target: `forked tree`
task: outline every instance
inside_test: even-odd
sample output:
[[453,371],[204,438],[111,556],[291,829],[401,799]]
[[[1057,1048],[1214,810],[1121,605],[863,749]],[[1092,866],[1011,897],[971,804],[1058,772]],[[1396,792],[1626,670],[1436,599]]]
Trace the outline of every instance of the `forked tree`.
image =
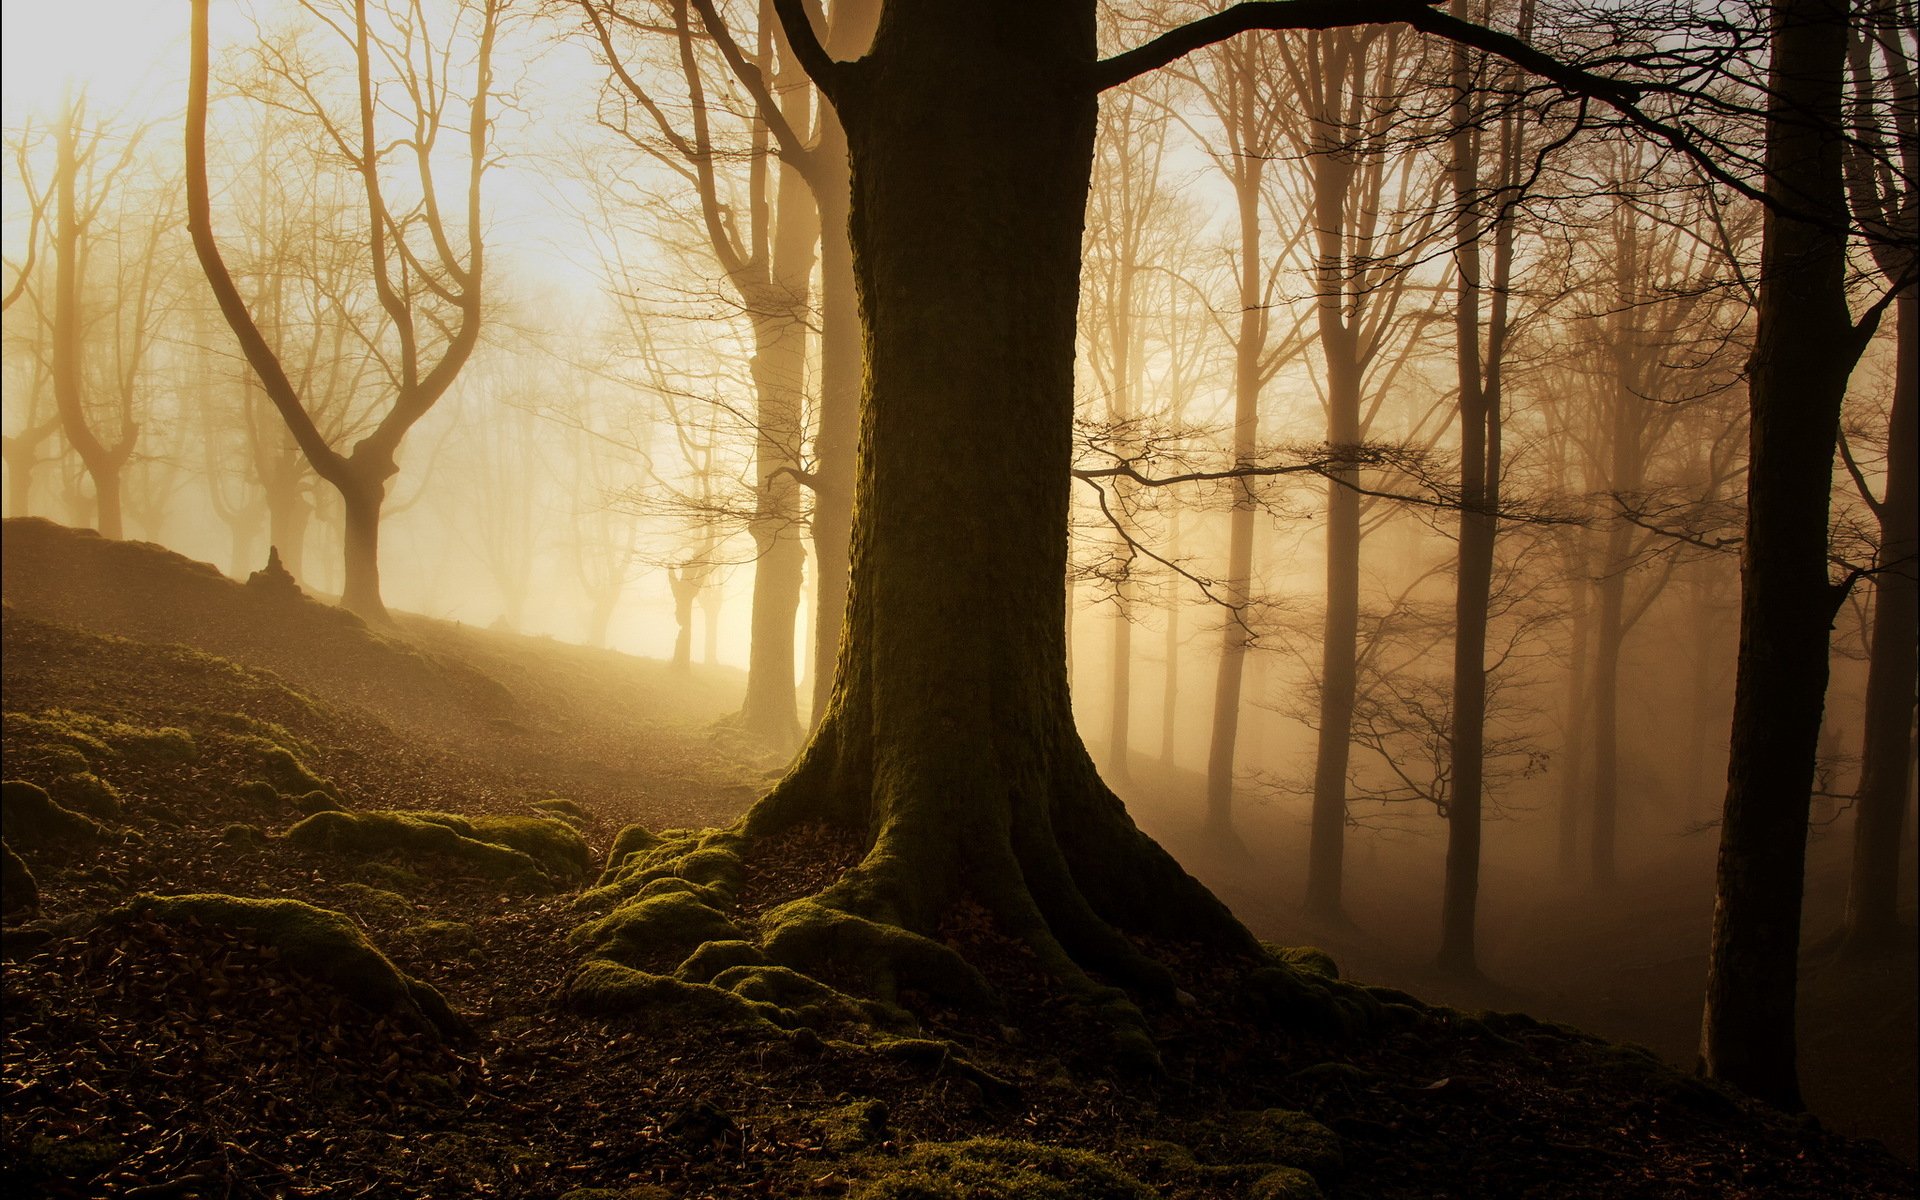
[[[346,163],[364,200],[366,284],[378,298],[378,322],[355,332],[385,379],[386,402],[370,430],[343,453],[322,430],[310,404],[232,278],[213,229],[207,154],[210,0],[193,0],[187,120],[185,130],[189,229],[202,269],[250,366],[314,472],[339,492],[344,512],[343,606],[364,618],[384,623],[389,619],[380,592],[378,550],[382,512],[403,439],[450,387],[478,342],[483,312],[484,244],[481,183],[490,163],[488,113],[494,90],[493,55],[506,0],[479,0],[460,6],[447,28],[439,28],[420,0],[395,0],[381,9],[378,33],[364,0],[316,13],[347,49],[354,81],[344,103],[336,105],[327,73],[295,53],[277,54],[271,63],[287,93],[275,99],[311,120],[328,153]],[[441,204],[443,140],[447,133],[466,137],[459,206],[450,211]],[[464,96],[455,90],[462,66],[471,74]],[[465,99],[465,129],[449,123]],[[392,67],[394,78],[375,81],[381,67]]]

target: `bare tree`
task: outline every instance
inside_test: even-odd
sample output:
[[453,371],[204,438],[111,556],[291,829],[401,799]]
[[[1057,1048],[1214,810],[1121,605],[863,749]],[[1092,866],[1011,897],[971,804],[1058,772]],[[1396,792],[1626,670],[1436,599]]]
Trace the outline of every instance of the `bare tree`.
[[[344,518],[343,605],[370,621],[389,621],[380,592],[378,548],[381,517],[401,442],[451,385],[477,344],[483,313],[484,245],[482,182],[491,160],[488,132],[496,38],[505,7],[503,0],[481,0],[461,6],[447,28],[439,31],[420,0],[397,0],[380,8],[377,33],[365,0],[336,8],[316,1],[306,11],[347,49],[354,81],[347,117],[336,111],[329,72],[291,47],[262,43],[264,61],[286,91],[282,99],[312,125],[355,176],[365,202],[364,251],[367,282],[378,300],[379,324],[354,330],[367,356],[376,362],[390,399],[371,430],[343,454],[316,423],[313,411],[228,271],[213,229],[207,165],[208,73],[207,0],[195,0],[186,138],[189,227],[201,265],[242,351],[310,466],[340,494]],[[443,134],[465,134],[464,195],[455,225],[439,200]],[[467,107],[464,131],[448,123],[457,95]],[[465,94],[454,91],[461,66],[471,71]],[[377,67],[390,66],[394,78],[375,81]],[[464,48],[472,56],[466,64],[454,59]]]

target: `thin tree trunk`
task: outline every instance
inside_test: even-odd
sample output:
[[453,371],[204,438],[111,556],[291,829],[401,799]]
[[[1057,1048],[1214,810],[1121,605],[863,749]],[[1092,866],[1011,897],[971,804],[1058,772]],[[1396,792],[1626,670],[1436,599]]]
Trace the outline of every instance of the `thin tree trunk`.
[[[1214,839],[1232,842],[1237,837],[1233,825],[1233,793],[1242,683],[1250,637],[1248,603],[1251,594],[1252,550],[1256,505],[1250,481],[1239,480],[1230,516],[1228,565],[1223,591],[1229,605],[1217,673],[1208,761],[1206,826]],[[1257,435],[1260,386],[1259,363],[1268,319],[1261,305],[1261,164],[1252,158],[1241,166],[1235,181],[1239,216],[1240,324],[1236,340],[1234,454],[1237,466],[1252,463]],[[1253,82],[1243,81],[1242,129],[1251,129]]]
[[1591,691],[1587,676],[1591,659],[1591,583],[1587,576],[1587,560],[1584,532],[1575,532],[1581,546],[1579,568],[1571,582],[1570,668],[1566,696],[1565,741],[1562,750],[1565,776],[1559,789],[1558,822],[1558,861],[1563,877],[1571,877],[1577,865],[1581,818],[1587,811],[1589,751],[1588,740],[1592,721]]
[[[1170,591],[1165,611],[1164,661],[1159,759],[1164,766],[1172,767],[1174,758],[1179,692],[1180,606],[1177,591]],[[1180,512],[1176,508],[1169,517],[1167,552],[1169,560],[1178,561],[1180,546]]]

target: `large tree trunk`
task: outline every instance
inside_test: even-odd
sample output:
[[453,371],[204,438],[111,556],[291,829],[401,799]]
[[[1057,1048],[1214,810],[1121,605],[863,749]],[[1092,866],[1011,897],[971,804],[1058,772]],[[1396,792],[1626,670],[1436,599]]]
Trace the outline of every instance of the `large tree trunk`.
[[1888,439],[1885,491],[1880,504],[1880,571],[1876,576],[1862,755],[1845,934],[1849,953],[1875,951],[1900,943],[1898,879],[1913,751],[1912,728],[1915,704],[1916,644],[1920,605],[1920,528],[1920,395],[1920,371],[1920,304],[1909,289],[1897,302],[1897,365]]
[[1115,924],[1251,946],[1249,937],[1220,904],[1138,829],[1099,778],[1075,730],[1066,680],[1065,588],[1079,254],[1095,127],[1095,94],[1066,82],[1084,77],[1095,51],[1092,5],[1037,9],[1009,0],[975,5],[890,5],[868,56],[835,76],[853,164],[853,244],[868,346],[847,623],[831,702],[797,766],[749,815],[750,834],[805,820],[833,819],[866,835],[866,858],[816,901],[826,909],[930,933],[956,900],[975,899],[1060,978],[1087,986],[1084,966],[1165,990],[1171,982],[1115,931]]
[[1848,377],[1864,341],[1848,314],[1845,283],[1847,210],[1843,189],[1841,124],[1848,9],[1846,0],[1778,0],[1773,6],[1765,161],[1768,192],[1786,211],[1770,206],[1765,216],[1756,342],[1750,365],[1750,444],[1738,667],[1701,1048],[1705,1072],[1782,1107],[1798,1108],[1795,1008],[1807,824],[1828,671],[1829,633],[1839,596],[1827,577],[1828,519],[1835,440]]

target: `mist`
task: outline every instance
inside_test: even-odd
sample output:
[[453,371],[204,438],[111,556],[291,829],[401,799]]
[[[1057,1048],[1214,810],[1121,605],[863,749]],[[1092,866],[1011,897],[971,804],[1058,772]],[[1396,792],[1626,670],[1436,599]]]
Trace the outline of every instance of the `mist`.
[[[192,6],[6,13],[3,319],[8,973],[6,1179],[40,1193],[518,1195],[1189,1196],[1903,1194],[1916,1156],[1914,35],[1913,5],[1409,5],[1072,4],[1048,18],[1020,7],[711,0],[194,0]],[[394,1147],[340,1140],[365,1104]],[[218,1081],[223,1061],[268,1102],[256,1112]]]

